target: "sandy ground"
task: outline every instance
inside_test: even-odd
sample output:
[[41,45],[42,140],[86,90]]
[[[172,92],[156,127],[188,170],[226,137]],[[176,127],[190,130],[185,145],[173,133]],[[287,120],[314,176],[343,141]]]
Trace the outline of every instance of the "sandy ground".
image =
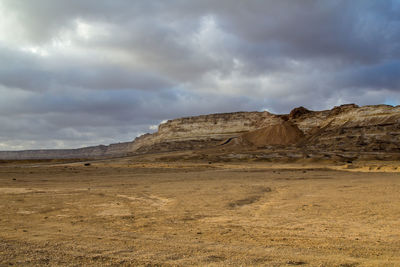
[[133,164],[126,161],[109,163],[105,161],[85,166],[81,163],[48,165],[44,164],[16,165],[8,164],[0,166],[0,266],[18,265],[106,266],[110,265],[179,266],[295,266],[400,266],[400,174],[395,172],[355,172],[354,168],[340,167],[354,171],[338,171],[306,166],[299,167],[261,164],[173,164],[169,163]]

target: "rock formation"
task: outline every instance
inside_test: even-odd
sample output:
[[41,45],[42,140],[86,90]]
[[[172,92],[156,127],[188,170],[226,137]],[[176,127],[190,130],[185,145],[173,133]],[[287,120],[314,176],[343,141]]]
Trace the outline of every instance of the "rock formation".
[[[353,103],[336,107],[331,110],[317,111],[312,111],[302,107],[293,109],[289,114],[275,115],[268,112],[240,112],[205,115],[170,120],[160,125],[156,133],[143,135],[132,142],[76,149],[54,150],[4,151],[0,152],[0,159],[57,158],[92,158],[121,156],[145,153],[153,153],[167,151],[217,149],[234,146],[256,151],[264,148],[263,154],[268,153],[264,149],[287,151],[288,158],[292,155],[311,157],[318,155],[363,158],[373,154],[375,158],[394,159],[400,156],[400,106],[394,107],[386,105],[367,106],[359,107]],[[271,152],[268,157],[275,154]]]

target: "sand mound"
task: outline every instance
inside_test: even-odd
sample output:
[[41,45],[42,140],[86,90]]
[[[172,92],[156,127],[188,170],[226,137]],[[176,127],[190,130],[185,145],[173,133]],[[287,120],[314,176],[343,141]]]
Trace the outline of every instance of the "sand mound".
[[300,141],[304,136],[303,132],[295,125],[292,122],[285,121],[280,124],[272,125],[243,134],[242,137],[243,141],[249,142],[259,147],[269,145],[285,145],[294,144]]

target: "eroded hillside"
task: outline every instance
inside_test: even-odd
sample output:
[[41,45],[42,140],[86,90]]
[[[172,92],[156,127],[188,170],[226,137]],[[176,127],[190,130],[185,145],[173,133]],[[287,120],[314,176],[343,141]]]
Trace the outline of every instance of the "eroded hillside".
[[217,114],[173,120],[161,125],[157,133],[138,138],[134,145],[136,151],[166,151],[171,150],[205,148],[203,147],[218,148],[222,151],[226,150],[240,152],[244,150],[259,150],[266,149],[296,152],[296,157],[312,157],[316,154],[328,156],[334,154],[340,155],[344,153],[352,157],[367,157],[372,154],[378,157],[396,157],[400,150],[400,107],[394,107],[386,105],[368,106],[359,107],[353,103],[336,107],[331,110],[317,111],[311,111],[301,107],[293,109],[290,114],[276,115],[266,112],[252,112]]
[[396,159],[400,153],[400,106],[395,107],[386,105],[367,106],[359,107],[353,103],[336,107],[330,110],[318,111],[312,111],[302,107],[293,109],[289,114],[277,115],[266,112],[240,112],[205,115],[170,120],[160,125],[156,133],[143,135],[131,142],[77,149],[63,150],[40,150],[9,152],[0,152],[0,159],[55,158],[92,158],[120,156],[171,151],[199,151],[203,154],[206,149],[208,154],[236,154],[245,152],[254,155],[258,151],[262,154],[268,154],[263,158],[270,158],[277,153],[289,158],[328,158],[332,157],[359,158]]

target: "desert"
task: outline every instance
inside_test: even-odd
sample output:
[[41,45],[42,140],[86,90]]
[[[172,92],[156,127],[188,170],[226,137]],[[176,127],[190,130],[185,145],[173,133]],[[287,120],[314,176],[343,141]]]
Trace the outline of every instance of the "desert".
[[299,266],[322,267],[400,267],[400,0],[167,0],[0,0],[0,267],[13,266],[137,266],[284,267]]
[[[398,125],[400,112],[397,107],[344,105],[327,111],[316,112],[297,107],[290,114],[248,113],[217,114],[172,120],[159,126],[158,132],[140,137],[112,155],[96,154],[91,158],[87,154],[59,153],[59,157],[49,158],[46,150],[40,151],[41,158],[27,159],[36,151],[11,152],[18,159],[9,159],[9,152],[3,152],[4,157],[0,163],[0,263],[4,265],[55,266],[296,266],[400,266],[400,183],[398,155]],[[358,119],[351,119],[355,112]]]
[[186,162],[148,162],[134,158],[93,162],[88,167],[81,163],[33,163],[25,164],[10,162],[0,167],[0,245],[0,265],[31,266],[210,266],[394,266],[400,265],[400,222],[398,218],[400,211],[400,189],[398,163],[394,163],[383,172],[378,167],[385,168],[381,162],[372,170],[360,165],[360,171],[328,165],[251,163],[235,162],[230,163]]

